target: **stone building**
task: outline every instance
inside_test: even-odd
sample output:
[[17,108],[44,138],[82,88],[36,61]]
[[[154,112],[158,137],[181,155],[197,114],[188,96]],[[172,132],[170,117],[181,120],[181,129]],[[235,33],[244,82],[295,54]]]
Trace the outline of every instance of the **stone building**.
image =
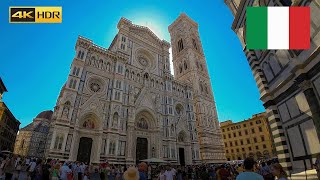
[[79,37],[75,46],[76,54],[73,60],[67,82],[63,86],[55,106],[46,149],[46,157],[75,161],[98,163],[107,159],[109,163],[124,164],[132,164],[151,157],[159,158],[177,164],[188,164],[204,162],[211,163],[224,162],[225,158],[221,133],[218,123],[216,109],[206,63],[198,31],[198,24],[182,13],[177,20],[169,26],[172,44],[174,68],[177,73],[173,77],[170,72],[169,53],[170,44],[166,40],[161,40],[148,28],[134,24],[125,18],[121,18],[117,26],[118,32],[108,49],[98,46],[90,40],[83,37]]
[[[294,172],[312,168],[316,156],[320,151],[319,136],[320,138],[320,108],[319,104],[320,94],[320,31],[320,0],[255,0],[225,0],[225,2],[233,13],[234,17],[232,28],[239,38],[261,95],[260,99],[264,104],[277,152],[279,160],[286,169]],[[245,33],[246,33],[245,24],[246,6],[310,6],[311,12],[310,29],[310,49],[306,50],[249,50],[246,48]]]
[[1,78],[0,79],[0,150],[6,150],[13,151],[15,141],[17,133],[19,129],[20,122],[16,119],[10,110],[7,106],[2,100],[2,96],[4,92],[8,92]]
[[222,131],[224,142],[225,147],[226,157],[228,161],[233,160],[242,160],[248,157],[253,157],[256,159],[270,159],[276,156],[275,150],[268,123],[266,116],[266,113],[254,114],[251,118],[246,120],[234,123],[230,120],[219,123]]
[[14,148],[14,154],[17,154],[22,156],[37,157],[41,158],[44,157],[45,153],[45,145],[47,141],[47,136],[49,131],[51,116],[52,118],[53,111],[49,110],[40,113],[34,118],[32,123],[29,124],[23,128],[20,129],[17,136]]

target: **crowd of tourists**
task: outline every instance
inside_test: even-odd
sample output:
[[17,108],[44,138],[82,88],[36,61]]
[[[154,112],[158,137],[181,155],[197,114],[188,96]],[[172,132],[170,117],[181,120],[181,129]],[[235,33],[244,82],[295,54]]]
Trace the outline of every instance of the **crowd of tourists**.
[[[178,180],[235,180],[273,180],[277,179],[281,180],[285,180],[289,177],[280,164],[276,161],[256,161],[252,158],[246,158],[242,164],[228,164],[212,165],[206,164],[200,165],[178,166],[173,166],[169,164],[159,165],[149,165],[143,162],[135,166],[113,165],[109,164],[106,162],[99,165],[89,165],[85,163],[77,162],[64,162],[57,159],[48,159],[44,161],[42,159],[34,158],[14,156],[0,156],[0,180],[83,180],[91,179],[96,180]],[[315,162],[320,168],[320,158]]]

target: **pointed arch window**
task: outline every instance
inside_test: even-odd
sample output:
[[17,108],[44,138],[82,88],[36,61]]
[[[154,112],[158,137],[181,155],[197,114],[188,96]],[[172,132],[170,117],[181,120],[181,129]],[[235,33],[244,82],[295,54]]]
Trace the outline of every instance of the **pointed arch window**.
[[186,71],[188,67],[186,62],[184,62],[184,68]]
[[196,50],[198,50],[197,44],[195,39],[192,39],[193,45]]
[[178,42],[178,50],[179,52],[183,50],[184,46],[183,45],[183,40],[181,38]]
[[82,59],[81,57],[82,55],[82,51],[79,51],[78,54],[77,58]]

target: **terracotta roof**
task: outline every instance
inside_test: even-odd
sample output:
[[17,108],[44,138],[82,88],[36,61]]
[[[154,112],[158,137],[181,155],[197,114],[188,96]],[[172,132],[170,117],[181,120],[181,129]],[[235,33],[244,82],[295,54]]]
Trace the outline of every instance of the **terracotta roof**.
[[47,111],[43,111],[36,116],[36,118],[40,118],[49,119],[50,120],[52,116],[53,112],[54,111],[48,110]]

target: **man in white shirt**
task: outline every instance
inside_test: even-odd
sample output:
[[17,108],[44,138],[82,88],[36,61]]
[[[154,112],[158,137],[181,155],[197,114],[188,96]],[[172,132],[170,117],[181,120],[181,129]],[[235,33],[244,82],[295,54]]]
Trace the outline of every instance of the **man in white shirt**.
[[175,176],[175,170],[171,169],[171,166],[167,166],[167,168],[165,169],[167,169],[164,174],[166,176],[166,180],[172,180],[176,179]]
[[237,176],[236,180],[264,180],[264,178],[260,175],[254,172],[253,171],[255,162],[253,158],[246,158],[243,163],[245,171],[241,173]]

